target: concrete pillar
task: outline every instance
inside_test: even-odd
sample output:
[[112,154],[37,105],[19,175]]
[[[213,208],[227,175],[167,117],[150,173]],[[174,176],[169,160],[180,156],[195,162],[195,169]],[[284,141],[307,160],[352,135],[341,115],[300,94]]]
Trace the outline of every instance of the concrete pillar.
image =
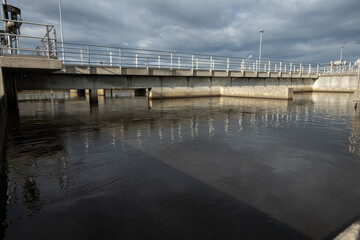
[[85,90],[86,89],[78,89],[77,91],[78,97],[84,97],[86,95]]
[[75,89],[70,89],[70,98],[77,98],[78,97],[77,90]]
[[105,92],[104,89],[97,89],[97,92],[99,96],[105,96]]
[[6,70],[2,69],[3,90],[8,108],[10,110],[16,110],[18,109],[17,96],[16,79],[21,76],[14,71],[12,70]]
[[98,102],[98,94],[97,89],[89,89],[89,98],[90,102]]

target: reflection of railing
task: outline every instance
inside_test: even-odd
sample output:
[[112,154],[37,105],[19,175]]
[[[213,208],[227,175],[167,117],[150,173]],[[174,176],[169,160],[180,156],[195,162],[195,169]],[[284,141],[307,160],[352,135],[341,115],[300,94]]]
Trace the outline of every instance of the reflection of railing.
[[[41,31],[38,36],[32,35],[19,35],[0,32],[2,43],[0,49],[2,55],[7,54],[17,54],[32,55],[45,56],[49,58],[57,58],[58,54],[57,51],[57,47],[56,32],[54,26],[46,24],[35,23],[22,21],[4,19],[0,19],[2,21],[21,23],[23,29],[28,27],[31,32],[37,32]],[[9,47],[2,41],[8,41],[9,38],[16,38],[19,43],[20,47]],[[43,27],[43,30],[39,29]]]
[[70,43],[63,43],[64,47],[59,51],[65,64],[70,65],[98,66],[100,65],[116,67],[145,68],[183,69],[202,70],[244,71],[259,72],[297,73],[310,74],[319,74],[322,69],[320,65],[315,63],[305,63],[284,61],[264,60],[245,58],[218,56],[167,51],[152,50],[129,48],[122,48],[105,46]]

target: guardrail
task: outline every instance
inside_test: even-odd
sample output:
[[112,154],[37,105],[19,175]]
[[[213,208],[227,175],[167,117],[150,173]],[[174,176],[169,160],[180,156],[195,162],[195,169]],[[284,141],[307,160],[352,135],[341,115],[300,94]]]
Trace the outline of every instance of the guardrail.
[[177,69],[209,70],[263,72],[294,73],[310,74],[347,73],[357,72],[357,65],[352,62],[344,62],[340,65],[336,66],[328,64],[281,61],[262,59],[230,57],[201,54],[186,53],[173,51],[164,51],[143,49],[131,48],[124,48],[95,45],[72,43],[63,43],[59,49],[59,54],[65,65],[94,66],[124,67],[135,68],[154,68]]
[[[68,43],[62,43],[59,47],[56,38],[56,32],[53,25],[5,19],[0,19],[2,21],[19,23],[25,25],[21,29],[32,33],[27,35],[18,35],[0,32],[1,41],[0,54],[18,54],[44,56],[50,58],[61,58],[64,65],[94,66],[98,66],[102,65],[111,67],[148,68],[156,68],[177,69],[234,71],[292,73],[311,74],[335,74],[354,73],[358,71],[358,66],[353,61],[334,64],[307,63],[261,59],[232,57],[201,54],[186,53],[173,51],[166,51],[131,48],[123,48],[88,44]],[[14,37],[21,47],[16,48],[7,46],[2,42],[10,37]],[[34,32],[40,32],[38,36],[33,36]]]
[[72,43],[62,43],[63,47],[59,47],[59,55],[65,65],[94,66],[127,67],[134,68],[155,68],[178,69],[209,70],[238,71],[271,72],[286,72],[301,73],[319,73],[320,69],[320,65],[315,63],[306,63],[268,60],[262,59],[245,58],[218,56],[202,54],[182,53],[183,52],[151,50],[132,48],[122,48],[96,45],[92,45]]
[[[30,22],[13,20],[5,19],[0,18],[1,21],[6,22],[11,22],[18,23],[22,24],[22,30],[26,29],[24,30],[32,33],[28,35],[19,35],[0,32],[1,41],[0,54],[4,55],[7,54],[17,54],[30,55],[45,56],[49,58],[58,58],[57,48],[56,31],[53,25],[36,23]],[[2,41],[9,41],[10,37],[14,37],[21,47],[9,47]],[[34,35],[33,36],[34,32],[38,32],[38,35]]]

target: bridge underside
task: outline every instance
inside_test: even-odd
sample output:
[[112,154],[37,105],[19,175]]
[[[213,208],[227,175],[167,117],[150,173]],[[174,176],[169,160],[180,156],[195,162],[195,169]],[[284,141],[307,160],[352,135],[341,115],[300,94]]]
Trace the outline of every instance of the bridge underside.
[[18,90],[83,89],[141,89],[145,88],[150,90],[150,97],[157,98],[192,97],[219,96],[233,96],[284,99],[292,99],[294,91],[312,91],[312,87],[316,78],[313,76],[305,75],[300,77],[295,75],[273,73],[275,74],[246,72],[207,71],[156,69],[124,69],[104,67],[87,68],[75,67],[68,67],[59,72],[53,73],[47,73],[36,71],[21,71],[20,77],[17,81],[17,86]]

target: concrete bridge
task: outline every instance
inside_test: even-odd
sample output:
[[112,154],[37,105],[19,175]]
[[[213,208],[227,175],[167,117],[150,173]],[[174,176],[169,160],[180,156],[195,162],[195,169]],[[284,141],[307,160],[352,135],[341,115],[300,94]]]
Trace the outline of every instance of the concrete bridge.
[[[89,89],[92,101],[97,99],[97,89],[113,90],[124,89],[138,91],[146,94],[150,98],[200,97],[211,96],[231,96],[282,99],[293,99],[293,92],[310,91],[329,91],[354,92],[357,86],[356,80],[357,66],[351,62],[335,66],[312,63],[305,63],[219,56],[168,51],[162,51],[67,43],[58,44],[56,37],[54,26],[20,21],[15,21],[24,24],[34,25],[45,28],[45,35],[35,36],[17,36],[17,38],[31,38],[42,43],[41,47],[35,45],[26,48],[2,46],[0,60],[0,95],[5,96],[7,104],[16,106],[16,92],[23,90],[48,90],[65,89],[82,90]],[[6,33],[0,33],[8,37]]]

